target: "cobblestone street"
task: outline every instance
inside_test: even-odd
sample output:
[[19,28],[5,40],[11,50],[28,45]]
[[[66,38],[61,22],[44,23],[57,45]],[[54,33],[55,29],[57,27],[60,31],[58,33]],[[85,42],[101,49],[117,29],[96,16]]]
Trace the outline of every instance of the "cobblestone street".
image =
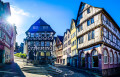
[[73,69],[73,68],[57,64],[54,66],[58,67],[56,68],[59,69],[63,72],[58,73],[60,72],[56,70],[51,68],[47,65],[44,65],[34,66],[31,64],[26,65],[25,60],[26,59],[20,59],[22,58],[15,57],[15,63],[10,64],[6,64],[5,67],[0,69],[0,75],[1,75],[0,77],[97,77],[97,75],[95,75],[82,71]]

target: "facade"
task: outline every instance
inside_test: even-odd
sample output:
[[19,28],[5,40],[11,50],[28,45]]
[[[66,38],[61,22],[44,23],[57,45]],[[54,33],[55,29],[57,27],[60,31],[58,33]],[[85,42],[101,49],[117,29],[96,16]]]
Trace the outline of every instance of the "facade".
[[10,10],[10,6],[9,3],[5,3],[0,0],[0,9],[1,7],[0,14],[0,65],[4,64],[5,63],[10,63],[14,61],[13,53],[14,51],[14,44],[16,37],[16,30],[15,26],[10,24],[6,19],[10,16],[11,16]]
[[50,63],[52,58],[51,54],[53,50],[53,42],[55,31],[49,26],[51,25],[49,25],[44,21],[40,18],[40,19],[35,22],[28,30],[27,32],[26,30],[26,35],[27,35],[26,39],[26,43],[24,43],[28,45],[24,45],[28,47],[27,48],[25,52],[27,52],[27,56],[28,60],[32,60],[37,62],[37,64],[43,64]]
[[56,38],[58,37],[54,37],[53,46],[52,56],[55,58],[56,58]]
[[68,28],[64,34],[63,45],[63,54],[62,52],[63,56],[62,58],[63,60],[63,64],[66,65],[70,65],[71,51],[71,39],[70,30]]
[[102,8],[94,7],[85,3],[82,2],[80,5],[80,6],[77,17],[77,25],[76,23],[77,29],[77,40],[79,55],[79,67],[82,68],[86,68],[100,71],[101,72],[103,76],[109,76],[116,73],[120,66],[120,29],[119,27],[109,14]]
[[11,40],[11,44],[10,57],[10,61],[13,62],[14,62],[14,53],[15,49],[16,37],[17,34],[16,27],[14,24],[12,27],[12,32],[11,36],[12,36]]
[[56,59],[57,57],[56,62],[57,63],[62,64],[62,57],[63,53],[62,55],[63,49],[63,36],[57,36],[56,41],[56,49],[55,47],[56,53]]
[[77,44],[77,36],[76,29],[77,31],[76,24],[76,20],[72,19],[71,24],[70,30],[71,36],[71,54],[70,65],[73,66],[77,67],[78,65],[78,57]]

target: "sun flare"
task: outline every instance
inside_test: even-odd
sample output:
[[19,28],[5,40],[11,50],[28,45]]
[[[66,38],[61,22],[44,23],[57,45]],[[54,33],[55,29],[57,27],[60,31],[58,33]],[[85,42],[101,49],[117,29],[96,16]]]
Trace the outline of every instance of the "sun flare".
[[7,18],[7,21],[11,24],[15,24],[16,25],[20,24],[21,19],[20,18],[20,17],[16,15],[17,16],[11,16]]

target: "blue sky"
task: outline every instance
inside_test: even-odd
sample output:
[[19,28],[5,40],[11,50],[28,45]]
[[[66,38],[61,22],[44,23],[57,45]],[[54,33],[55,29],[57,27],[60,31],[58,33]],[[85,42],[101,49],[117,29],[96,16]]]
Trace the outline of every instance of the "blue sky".
[[17,38],[17,42],[20,44],[26,36],[25,33],[31,25],[41,17],[44,20],[56,31],[56,35],[63,35],[66,30],[70,28],[71,21],[72,17],[74,19],[76,19],[77,14],[79,7],[81,1],[89,4],[93,6],[98,7],[105,8],[106,11],[111,15],[118,25],[120,25],[120,14],[119,16],[120,10],[120,0],[1,0],[5,2],[10,2],[12,15],[17,18],[15,20],[15,21],[17,28],[18,33]]

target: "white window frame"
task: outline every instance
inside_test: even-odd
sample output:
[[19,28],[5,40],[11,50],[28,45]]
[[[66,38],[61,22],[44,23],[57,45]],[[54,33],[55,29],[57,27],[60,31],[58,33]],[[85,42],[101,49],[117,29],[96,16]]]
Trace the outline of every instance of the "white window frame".
[[114,53],[114,64],[117,64],[117,53]]
[[110,64],[113,64],[113,54],[111,50],[110,53]]
[[[103,61],[104,59],[104,64],[109,64],[108,63],[108,55],[107,50],[104,50],[103,54],[104,56]],[[105,62],[105,57],[107,57],[106,60],[107,60],[106,63]]]

